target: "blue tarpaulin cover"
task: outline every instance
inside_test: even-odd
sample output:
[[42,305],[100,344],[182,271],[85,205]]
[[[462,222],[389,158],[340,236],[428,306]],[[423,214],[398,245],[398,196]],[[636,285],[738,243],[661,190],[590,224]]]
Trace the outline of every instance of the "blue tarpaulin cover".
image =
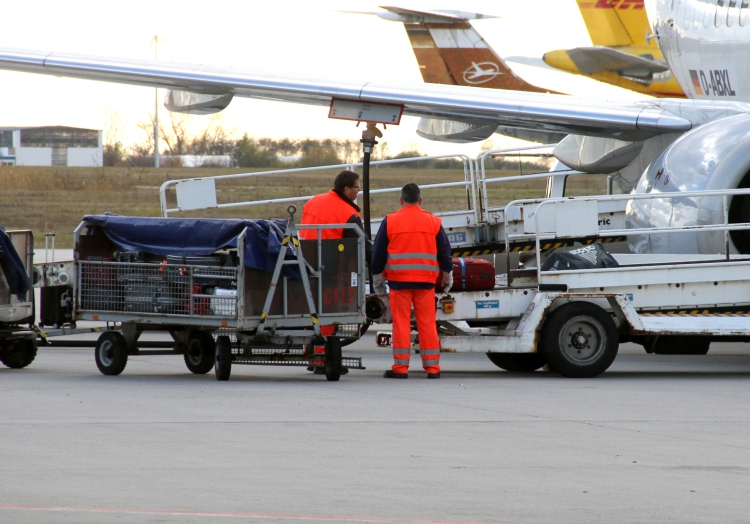
[[25,294],[31,288],[31,283],[22,260],[19,256],[9,237],[5,232],[4,228],[0,227],[0,266],[7,282],[11,293],[17,296],[19,300],[25,300]]
[[[281,247],[282,235],[268,224],[273,221],[282,232],[286,230],[287,220],[203,219],[146,217],[133,217],[105,214],[85,216],[83,220],[88,227],[86,234],[92,235],[104,233],[116,246],[125,251],[145,251],[149,253],[164,255],[209,255],[221,249],[232,247],[236,248],[238,244],[238,236],[248,227],[244,253],[244,266],[270,272],[274,270]],[[289,266],[284,266],[284,274],[291,277],[299,278],[299,271]],[[290,259],[296,258],[288,246],[285,258]]]

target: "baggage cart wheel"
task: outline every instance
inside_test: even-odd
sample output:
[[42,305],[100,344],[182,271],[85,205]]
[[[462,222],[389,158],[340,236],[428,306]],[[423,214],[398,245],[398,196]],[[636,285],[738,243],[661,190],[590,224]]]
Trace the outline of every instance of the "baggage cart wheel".
[[616,327],[611,317],[603,309],[589,302],[572,302],[562,306],[551,313],[542,327],[540,352],[545,358],[551,370],[564,376],[575,378],[587,378],[596,376],[604,372],[616,358],[619,344],[619,339]]
[[224,335],[218,337],[216,343],[215,370],[216,379],[220,381],[226,381],[230,378],[232,362],[231,342],[228,336]]
[[110,331],[102,334],[97,341],[95,348],[95,356],[96,364],[101,373],[105,375],[120,375],[126,366],[128,357],[126,340],[120,332],[114,331]]
[[24,338],[5,341],[0,350],[0,361],[9,368],[20,369],[28,366],[33,362],[37,354],[37,343],[35,339],[31,338]]
[[533,372],[543,367],[546,363],[544,356],[539,353],[520,354],[504,353],[487,353],[489,360],[498,367],[509,372]]
[[338,381],[341,375],[342,357],[341,343],[339,337],[329,337],[326,344],[325,363],[326,380],[331,381]]
[[187,350],[184,356],[184,360],[187,367],[193,374],[204,374],[209,372],[214,366],[216,355],[216,345],[213,338],[209,332],[196,330],[190,332],[187,344]]

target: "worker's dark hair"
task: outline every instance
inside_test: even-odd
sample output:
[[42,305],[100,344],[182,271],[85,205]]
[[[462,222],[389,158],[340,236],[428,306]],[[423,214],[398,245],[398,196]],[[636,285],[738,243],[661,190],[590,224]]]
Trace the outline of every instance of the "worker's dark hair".
[[420,189],[417,184],[413,183],[409,183],[404,186],[401,191],[401,198],[403,198],[404,202],[411,204],[415,204],[419,202],[421,195]]
[[342,170],[336,177],[334,181],[334,190],[341,192],[347,187],[353,187],[357,183],[359,179],[359,175],[352,171],[346,170]]

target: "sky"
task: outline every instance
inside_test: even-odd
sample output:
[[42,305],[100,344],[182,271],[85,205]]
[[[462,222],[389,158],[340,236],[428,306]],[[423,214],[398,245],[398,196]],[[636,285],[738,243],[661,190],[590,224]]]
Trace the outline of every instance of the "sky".
[[[82,0],[6,2],[1,10],[4,21],[0,37],[0,46],[147,60],[154,59],[153,35],[159,35],[158,60],[299,76],[419,83],[423,82],[403,26],[374,16],[342,13],[341,11],[377,11],[377,3],[356,0],[276,1],[199,1],[135,0],[112,2]],[[149,88],[0,71],[0,127],[54,125],[102,129],[113,114],[119,115],[126,143],[141,141],[144,134],[135,125],[147,119],[154,106],[154,90]],[[592,45],[574,0],[411,0],[392,5],[422,9],[456,9],[494,15],[499,18],[474,21],[473,25],[500,56],[540,59],[545,51]],[[235,98],[222,115],[224,125],[240,135],[280,137],[359,138],[362,132],[351,122],[327,119],[327,108]],[[515,71],[530,83],[588,98],[637,101],[645,96],[547,68],[509,62]],[[461,153],[475,155],[482,144],[458,145],[428,141],[415,135],[418,118],[404,117],[399,126],[389,126],[383,138],[392,153],[415,148],[427,154]],[[518,142],[494,135],[494,147],[511,147]],[[196,117],[194,127],[203,127],[202,117]],[[161,106],[161,118],[167,118],[167,111]],[[165,91],[160,91],[160,105]]]

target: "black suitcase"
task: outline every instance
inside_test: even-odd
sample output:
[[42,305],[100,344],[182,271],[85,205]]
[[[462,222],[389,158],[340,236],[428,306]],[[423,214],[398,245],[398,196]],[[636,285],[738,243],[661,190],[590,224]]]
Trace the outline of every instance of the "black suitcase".
[[117,262],[138,263],[143,263],[145,260],[145,255],[143,251],[119,251],[115,255]]
[[72,321],[73,306],[72,302],[73,292],[73,288],[69,286],[54,286],[40,288],[40,316],[39,323],[40,327],[49,326],[57,328]]

